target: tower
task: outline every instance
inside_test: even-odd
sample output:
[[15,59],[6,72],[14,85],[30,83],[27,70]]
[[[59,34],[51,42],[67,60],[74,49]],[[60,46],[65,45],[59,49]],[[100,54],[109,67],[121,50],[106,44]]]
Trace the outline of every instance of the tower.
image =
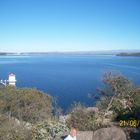
[[9,80],[8,78],[9,85],[14,86],[16,86],[16,75],[12,73],[10,74],[9,75]]

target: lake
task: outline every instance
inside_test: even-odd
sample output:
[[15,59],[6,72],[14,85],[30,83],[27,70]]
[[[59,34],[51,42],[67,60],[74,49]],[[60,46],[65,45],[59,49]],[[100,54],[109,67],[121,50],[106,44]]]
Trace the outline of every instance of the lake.
[[65,110],[69,108],[71,104],[75,101],[77,102],[81,102],[89,106],[93,105],[95,102],[91,100],[88,96],[88,94],[96,94],[96,88],[102,86],[102,77],[105,72],[109,71],[118,72],[126,76],[131,80],[133,80],[136,84],[140,84],[140,57],[125,57],[110,55],[79,55],[49,54],[47,55],[35,55],[19,56],[0,56],[0,79],[7,79],[9,73],[15,73],[17,78],[17,87],[21,88],[22,87],[27,87],[36,88],[45,92],[55,97],[58,104]]

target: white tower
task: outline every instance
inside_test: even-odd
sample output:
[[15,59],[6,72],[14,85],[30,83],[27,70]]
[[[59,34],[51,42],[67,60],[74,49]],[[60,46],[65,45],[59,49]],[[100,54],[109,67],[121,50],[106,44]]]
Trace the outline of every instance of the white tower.
[[10,74],[9,75],[9,80],[8,78],[9,85],[16,86],[16,75],[12,73]]

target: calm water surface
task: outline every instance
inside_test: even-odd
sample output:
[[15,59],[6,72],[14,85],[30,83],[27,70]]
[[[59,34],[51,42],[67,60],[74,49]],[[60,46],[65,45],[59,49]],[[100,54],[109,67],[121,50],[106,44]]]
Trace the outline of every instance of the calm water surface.
[[58,103],[64,110],[69,108],[70,105],[75,101],[79,101],[84,103],[88,105],[92,105],[94,103],[88,97],[88,93],[96,93],[96,88],[102,86],[102,81],[101,83],[102,76],[105,72],[110,71],[118,72],[123,74],[133,81],[137,84],[140,84],[140,57],[122,57],[110,55],[34,55],[30,56],[0,56],[0,79],[7,79],[8,74],[12,72],[16,74],[17,78],[17,87],[33,87],[46,92],[56,97]]

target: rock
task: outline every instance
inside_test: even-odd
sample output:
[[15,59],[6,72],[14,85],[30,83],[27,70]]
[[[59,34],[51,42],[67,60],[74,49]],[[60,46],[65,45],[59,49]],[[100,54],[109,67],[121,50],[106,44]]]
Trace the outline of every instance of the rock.
[[82,131],[78,132],[77,136],[77,140],[92,140],[93,134],[93,132],[91,131]]
[[93,133],[93,139],[91,140],[126,140],[126,138],[127,140],[126,135],[122,129],[117,127],[112,127],[108,128],[104,128],[97,130]]

